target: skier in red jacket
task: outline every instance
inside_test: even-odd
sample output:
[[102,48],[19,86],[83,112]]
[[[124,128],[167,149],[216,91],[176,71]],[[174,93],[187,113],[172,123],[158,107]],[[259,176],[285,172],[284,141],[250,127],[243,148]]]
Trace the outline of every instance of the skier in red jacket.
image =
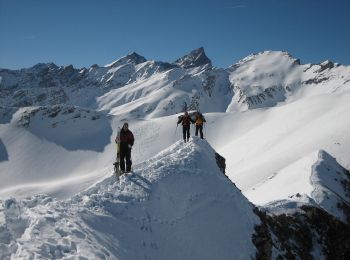
[[179,117],[179,119],[177,123],[177,125],[181,123],[182,123],[183,129],[183,138],[184,142],[189,141],[190,135],[190,124],[193,123],[194,123],[194,121],[189,115],[187,111],[186,111],[183,116]]
[[133,134],[128,128],[128,123],[124,123],[119,135],[119,139],[117,135],[115,142],[120,144],[120,149],[119,153],[120,159],[120,169],[122,173],[131,171],[131,167],[132,163],[131,158],[131,150],[134,143],[134,138]]

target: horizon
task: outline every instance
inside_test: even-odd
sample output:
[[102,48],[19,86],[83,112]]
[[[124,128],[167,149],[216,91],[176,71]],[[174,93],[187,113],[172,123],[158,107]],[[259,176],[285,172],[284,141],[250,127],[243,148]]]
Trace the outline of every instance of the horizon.
[[[141,54],[134,51],[129,53],[128,53],[108,63],[104,64],[100,64],[94,63],[88,66],[78,67],[73,64],[58,64],[53,61],[43,62],[39,62],[28,67],[9,69],[12,70],[29,69],[36,66],[36,65],[43,64],[53,64],[59,67],[63,67],[72,66],[76,69],[91,68],[91,67],[96,65],[99,67],[105,67],[111,64],[112,64],[122,58],[134,53],[145,58],[147,62],[148,61],[155,61],[171,63],[171,64],[175,62],[175,59],[174,61],[152,60],[148,59],[142,54]],[[251,55],[257,55],[261,53],[268,52],[284,52],[289,54],[292,58],[296,59],[300,59],[287,51],[283,50],[265,50],[260,52],[248,54],[247,56],[243,57],[226,67],[217,67],[225,69],[237,63],[241,60]],[[343,64],[333,60],[323,60],[318,63],[307,63],[301,62],[301,65],[310,64],[321,64],[322,62],[329,61],[340,64],[345,66],[349,66],[349,64]],[[201,48],[203,48],[206,55],[210,60],[213,64],[214,64],[213,60],[209,57],[208,56],[204,47],[198,47],[179,57],[177,58],[180,58],[184,56],[189,54],[192,51]],[[10,68],[6,68],[0,67],[0,69],[8,69]],[[216,67],[218,66],[213,66]]]
[[42,0],[14,1],[0,0],[0,30],[3,39],[0,43],[0,68],[7,69],[29,68],[39,63],[53,63],[59,66],[72,65],[76,68],[91,67],[94,63],[103,66],[129,54],[135,52],[149,60],[161,61],[170,63],[202,46],[214,67],[227,68],[250,54],[266,51],[286,51],[303,64],[318,64],[326,60],[350,66],[350,37],[345,25],[350,23],[350,3],[344,0],[328,1],[290,1],[268,0],[264,1],[250,0],[222,0],[218,2],[207,0],[200,3],[180,1],[175,2],[155,0],[144,2],[135,0],[130,2],[106,0],[101,2],[93,0],[82,0],[53,2]]

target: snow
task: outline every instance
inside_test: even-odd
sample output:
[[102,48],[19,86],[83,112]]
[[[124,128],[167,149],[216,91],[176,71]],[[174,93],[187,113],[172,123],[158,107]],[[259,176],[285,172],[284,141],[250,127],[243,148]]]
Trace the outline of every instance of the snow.
[[258,89],[264,86],[272,86],[278,82],[284,84],[292,79],[299,78],[294,74],[302,72],[302,68],[296,67],[294,69],[294,64],[295,60],[286,53],[280,52],[267,51],[265,52],[250,56],[239,62],[239,68],[232,71],[230,75],[230,80],[244,90],[247,95],[255,95],[259,93]]
[[[347,197],[341,182],[348,179],[344,171],[346,170],[338,164],[334,158],[324,151],[321,150],[304,157],[276,173],[264,182],[254,187],[245,193],[250,198],[254,197],[254,202],[260,205],[266,205],[273,213],[287,213],[289,208],[294,210],[305,204],[314,205],[318,205],[341,220],[346,221],[346,216],[337,208],[338,202],[347,202]],[[299,205],[297,208],[295,205]]]
[[114,176],[108,177],[93,187],[67,200],[57,201],[46,196],[40,195],[19,200],[11,199],[3,200],[0,218],[2,233],[0,240],[2,248],[0,258],[12,257],[17,258],[75,258],[83,257],[91,259],[102,258],[125,259],[208,259],[218,258],[223,259],[241,259],[255,255],[255,249],[251,241],[251,235],[259,221],[252,211],[253,207],[220,171],[215,160],[214,151],[206,141],[195,138],[190,142],[185,144],[179,141],[151,159],[137,166],[132,174],[122,176],[118,183]]
[[[162,72],[146,77],[141,77],[125,86],[121,87],[117,89],[113,89],[96,99],[97,107],[98,110],[108,111],[112,115],[131,118],[153,118],[171,115],[178,112],[183,111],[184,101],[189,107],[192,101],[197,100],[199,109],[203,112],[211,111],[212,112],[224,112],[231,99],[233,94],[229,86],[230,85],[225,71],[220,69],[209,72],[204,72],[192,77],[185,73],[183,69],[175,68],[168,71]],[[202,90],[202,84],[207,86]],[[209,79],[216,79],[212,83]]]
[[[9,196],[13,194],[24,195],[52,192],[61,197],[77,192],[77,188],[85,188],[90,185],[101,175],[101,171],[112,159],[101,157],[102,153],[107,147],[111,149],[112,130],[109,120],[104,115],[94,112],[77,108],[64,107],[48,108],[19,109],[13,116],[11,123],[0,128],[0,134],[4,150],[8,160],[3,161],[0,166],[0,170],[3,180],[0,185],[0,193]],[[72,192],[65,194],[68,188]],[[85,183],[88,177],[89,182]],[[73,183],[77,186],[75,189]]]
[[[350,169],[350,119],[350,67],[336,64],[330,69],[330,63],[300,65],[289,53],[268,51],[249,56],[226,70],[216,68],[198,67],[187,69],[177,67],[169,68],[160,62],[123,59],[104,67],[94,66],[77,74],[87,74],[87,80],[75,87],[64,88],[66,96],[58,96],[59,100],[45,100],[41,105],[17,109],[6,105],[18,101],[12,96],[0,98],[0,200],[0,258],[74,258],[85,257],[90,259],[103,258],[137,259],[147,257],[154,259],[223,259],[244,259],[256,253],[250,239],[257,221],[249,201],[275,214],[293,213],[305,204],[321,207],[341,220],[346,219],[335,205],[348,200],[340,183],[347,178],[344,174],[344,168]],[[114,142],[118,127],[128,121],[135,138],[135,144],[132,151],[134,173],[116,182],[112,174],[116,150]],[[59,70],[53,64],[42,64],[22,71],[1,71],[2,84],[6,84],[7,92],[14,88],[18,96],[35,100],[35,95],[44,93],[49,95],[62,88],[36,88],[37,80],[19,79],[22,72],[35,73],[49,66],[49,70]],[[204,128],[204,136],[208,142],[194,138],[190,143],[182,144],[182,129],[176,123],[185,102],[188,106],[197,104],[207,121]],[[226,159],[226,174],[235,186],[218,170],[211,146]],[[54,105],[66,97],[73,105]]]
[[[335,156],[341,165],[349,167],[349,153],[350,139],[346,133],[350,126],[349,115],[350,110],[349,93],[335,94],[306,97],[297,101],[269,109],[255,110],[227,115],[222,119],[214,119],[218,129],[212,137],[208,124],[208,139],[213,145],[215,149],[227,159],[227,171],[229,176],[244,192],[267,179],[275,173],[303,157],[315,151],[322,149]],[[214,120],[209,117],[209,122]],[[233,124],[224,125],[228,122]],[[247,195],[250,200],[255,201]]]

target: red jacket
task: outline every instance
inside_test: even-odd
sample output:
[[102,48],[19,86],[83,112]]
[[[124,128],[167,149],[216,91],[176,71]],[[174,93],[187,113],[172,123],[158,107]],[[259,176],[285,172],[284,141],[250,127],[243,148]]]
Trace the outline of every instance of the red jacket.
[[134,138],[133,133],[129,130],[127,130],[121,129],[119,135],[119,139],[118,136],[116,137],[115,142],[120,144],[120,149],[121,151],[125,151],[129,149],[129,145],[133,146],[134,142]]
[[182,125],[185,126],[190,126],[191,122],[194,123],[194,121],[189,115],[185,116],[187,115],[184,115],[180,117],[177,123],[178,124],[182,122]]

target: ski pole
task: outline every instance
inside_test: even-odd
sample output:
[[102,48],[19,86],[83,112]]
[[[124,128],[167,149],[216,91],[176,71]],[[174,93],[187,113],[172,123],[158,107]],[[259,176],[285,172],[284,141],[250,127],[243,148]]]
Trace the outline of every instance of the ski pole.
[[174,142],[176,140],[176,136],[178,125],[177,123],[177,125],[174,133],[173,140]]

